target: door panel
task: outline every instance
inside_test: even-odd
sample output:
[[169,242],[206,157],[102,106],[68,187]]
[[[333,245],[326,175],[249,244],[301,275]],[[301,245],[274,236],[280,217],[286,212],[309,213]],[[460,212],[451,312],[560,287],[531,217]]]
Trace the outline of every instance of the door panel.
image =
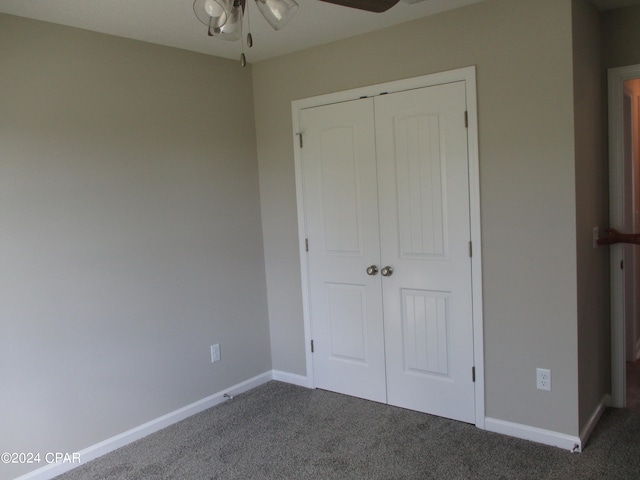
[[403,258],[411,258],[437,255],[441,256],[445,254],[445,220],[443,216],[445,212],[443,195],[444,189],[441,164],[439,137],[439,117],[434,115],[415,114],[407,116],[400,116],[395,119],[394,132],[396,139],[396,157],[398,214],[400,253]]
[[403,348],[405,371],[417,374],[435,374],[447,376],[449,371],[449,327],[448,323],[449,295],[436,292],[402,289],[402,316]]
[[373,104],[370,99],[347,102],[308,109],[301,112],[300,125],[304,135],[304,147],[301,152],[304,188],[304,198],[309,246],[308,256],[312,334],[314,341],[314,379],[317,387],[386,403],[386,390],[381,288],[379,275],[371,276],[366,273],[366,267],[379,264],[380,249],[378,227],[377,188],[373,115]]
[[469,200],[467,142],[464,118],[466,107],[464,81],[377,97],[375,102],[380,210],[381,263],[393,267],[393,274],[383,279],[383,290],[388,400],[391,404],[469,422],[475,422],[474,385],[472,379],[473,353],[473,323],[472,315]]
[[326,251],[335,254],[362,254],[362,225],[359,220],[360,214],[360,208],[358,194],[358,159],[356,155],[358,133],[355,125],[337,125],[318,132],[320,147],[319,165],[320,171],[320,190],[324,227],[324,237]]
[[332,284],[327,282],[327,315],[329,331],[330,358],[337,360],[343,359],[367,364],[368,358],[366,340],[367,327],[366,322],[367,316],[366,301],[366,288],[361,285]]

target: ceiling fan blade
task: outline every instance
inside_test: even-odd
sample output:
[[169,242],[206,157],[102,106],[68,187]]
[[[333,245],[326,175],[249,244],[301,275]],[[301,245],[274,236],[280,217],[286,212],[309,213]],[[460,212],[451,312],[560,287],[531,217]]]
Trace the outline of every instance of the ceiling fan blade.
[[380,13],[388,10],[399,2],[399,0],[320,0],[325,2],[371,12]]

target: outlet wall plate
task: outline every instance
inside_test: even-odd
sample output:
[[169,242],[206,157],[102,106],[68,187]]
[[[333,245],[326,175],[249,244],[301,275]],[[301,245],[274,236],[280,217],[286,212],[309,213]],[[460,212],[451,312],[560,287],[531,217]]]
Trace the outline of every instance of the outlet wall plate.
[[537,389],[547,391],[551,391],[551,371],[548,369],[536,368],[536,383]]
[[219,344],[214,344],[210,346],[211,356],[211,363],[214,363],[220,360],[220,348]]

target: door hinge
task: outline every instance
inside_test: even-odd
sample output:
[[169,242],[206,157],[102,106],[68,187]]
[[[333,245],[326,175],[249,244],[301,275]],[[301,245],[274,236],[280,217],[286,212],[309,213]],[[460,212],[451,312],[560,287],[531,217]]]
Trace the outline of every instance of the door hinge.
[[468,128],[468,111],[465,111],[464,114],[465,128]]
[[314,341],[312,340],[310,341],[311,347],[311,353],[314,353]]
[[306,252],[309,252],[309,242],[307,237],[305,240],[305,248]]
[[472,257],[473,256],[472,243],[473,242],[469,241],[469,257]]
[[620,269],[623,270],[624,268],[624,262],[625,261],[621,260],[620,265]]
[[303,137],[302,133],[298,133],[296,134],[299,138],[299,147],[302,148],[303,148]]
[[473,366],[472,369],[472,382],[475,382],[476,380],[475,366]]

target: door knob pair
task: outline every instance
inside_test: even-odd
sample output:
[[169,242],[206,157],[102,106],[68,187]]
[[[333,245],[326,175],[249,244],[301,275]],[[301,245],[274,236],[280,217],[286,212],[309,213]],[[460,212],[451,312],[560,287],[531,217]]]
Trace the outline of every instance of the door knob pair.
[[[380,272],[382,276],[387,277],[392,275],[393,271],[392,267],[388,266],[384,266]],[[375,265],[371,265],[366,269],[366,273],[371,276],[377,275],[378,271],[378,267]]]

